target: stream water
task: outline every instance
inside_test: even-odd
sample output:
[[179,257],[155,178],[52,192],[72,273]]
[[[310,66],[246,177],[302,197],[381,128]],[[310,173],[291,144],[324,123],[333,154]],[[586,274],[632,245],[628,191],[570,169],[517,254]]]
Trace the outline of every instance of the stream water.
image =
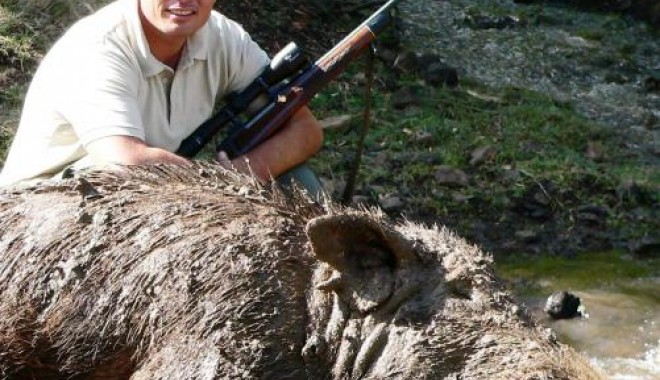
[[546,297],[534,296],[523,297],[526,304],[542,323],[555,331],[561,341],[566,342],[585,354],[612,379],[625,380],[660,379],[660,302],[644,293],[630,292],[631,288],[638,286],[642,289],[659,288],[660,278],[649,278],[636,281],[625,288],[616,287],[584,289],[575,289],[570,291],[580,298],[585,309],[585,316],[581,318],[553,321],[546,317],[543,309]]
[[[583,253],[572,258],[549,256],[513,256],[496,258],[498,273],[512,284],[512,289],[524,303],[537,320],[554,331],[559,340],[572,346],[590,358],[594,365],[601,368],[611,380],[660,380],[660,291],[660,256],[643,260],[633,258],[622,252]],[[580,298],[583,317],[563,320],[551,320],[543,310],[548,296],[563,289]]]

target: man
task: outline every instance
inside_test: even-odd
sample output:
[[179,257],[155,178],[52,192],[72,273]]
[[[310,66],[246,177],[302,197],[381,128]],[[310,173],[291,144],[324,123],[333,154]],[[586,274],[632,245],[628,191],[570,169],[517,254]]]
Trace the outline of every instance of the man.
[[[269,61],[268,57],[239,25],[213,10],[214,0],[118,0],[76,23],[49,51],[35,74],[26,98],[21,120],[0,178],[0,186],[54,177],[68,167],[76,168],[110,164],[132,165],[155,163],[188,164],[187,159],[174,154],[181,141],[211,115],[216,100],[228,93],[245,87]],[[245,155],[234,159],[231,163],[238,171],[251,172],[264,181],[274,178],[303,162],[318,151],[322,142],[321,128],[308,109],[304,108],[295,114],[281,131]]]

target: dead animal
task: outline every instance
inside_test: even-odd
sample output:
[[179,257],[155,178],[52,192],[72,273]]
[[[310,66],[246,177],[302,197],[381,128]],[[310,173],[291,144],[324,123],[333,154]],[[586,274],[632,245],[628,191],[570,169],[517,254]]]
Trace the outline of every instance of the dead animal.
[[428,228],[408,221],[394,223],[376,210],[356,210],[319,205],[298,194],[290,198],[252,183],[252,179],[233,174],[206,163],[189,168],[165,166],[135,167],[123,171],[82,174],[77,178],[0,191],[0,366],[2,378],[73,379],[187,379],[248,378],[277,379],[594,379],[600,376],[575,350],[557,342],[549,330],[537,326],[494,276],[491,256],[441,227]]

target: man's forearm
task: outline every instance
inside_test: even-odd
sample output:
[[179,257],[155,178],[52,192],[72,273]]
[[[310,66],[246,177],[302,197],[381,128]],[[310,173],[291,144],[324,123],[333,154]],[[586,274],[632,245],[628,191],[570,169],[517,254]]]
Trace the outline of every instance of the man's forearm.
[[104,164],[137,165],[159,163],[168,163],[181,165],[185,165],[190,162],[185,158],[160,148],[150,147],[140,140],[136,138],[127,136],[109,136],[93,141],[85,147],[96,164]]
[[263,181],[267,181],[304,162],[319,151],[322,145],[323,137],[323,132],[318,122],[307,107],[303,107],[288,121],[286,126],[276,134],[243,156],[238,157],[232,160],[233,166],[239,171],[246,173],[252,173]]

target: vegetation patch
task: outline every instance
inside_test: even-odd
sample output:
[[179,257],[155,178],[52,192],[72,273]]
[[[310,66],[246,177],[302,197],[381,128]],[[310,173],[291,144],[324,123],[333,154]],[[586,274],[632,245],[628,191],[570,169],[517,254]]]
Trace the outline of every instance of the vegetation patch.
[[[652,214],[637,221],[632,229],[623,232],[621,228],[630,222],[629,210],[639,207],[651,207],[659,201],[657,189],[657,167],[641,165],[622,148],[617,134],[579,115],[570,104],[557,101],[546,95],[518,88],[491,89],[465,79],[456,89],[426,86],[415,82],[414,78],[399,78],[397,89],[390,90],[381,83],[373,100],[373,124],[368,135],[357,195],[360,200],[383,205],[382,198],[395,196],[402,201],[388,211],[394,216],[402,214],[431,223],[440,221],[451,226],[461,234],[495,251],[532,250],[546,252],[569,253],[573,250],[611,248],[614,240],[641,237],[652,233],[659,226]],[[314,99],[312,106],[320,118],[345,114],[355,116],[348,129],[327,131],[325,149],[313,161],[315,168],[337,188],[335,196],[340,198],[343,181],[354,160],[354,153],[361,126],[362,94],[361,73],[350,73]],[[405,87],[414,88],[417,100],[407,107],[397,107],[397,97]],[[444,182],[439,173],[448,167],[465,175],[465,181]],[[621,231],[625,236],[606,235],[602,231]],[[490,151],[481,158],[474,158],[478,151]],[[387,78],[389,74],[383,71],[378,78]]]

